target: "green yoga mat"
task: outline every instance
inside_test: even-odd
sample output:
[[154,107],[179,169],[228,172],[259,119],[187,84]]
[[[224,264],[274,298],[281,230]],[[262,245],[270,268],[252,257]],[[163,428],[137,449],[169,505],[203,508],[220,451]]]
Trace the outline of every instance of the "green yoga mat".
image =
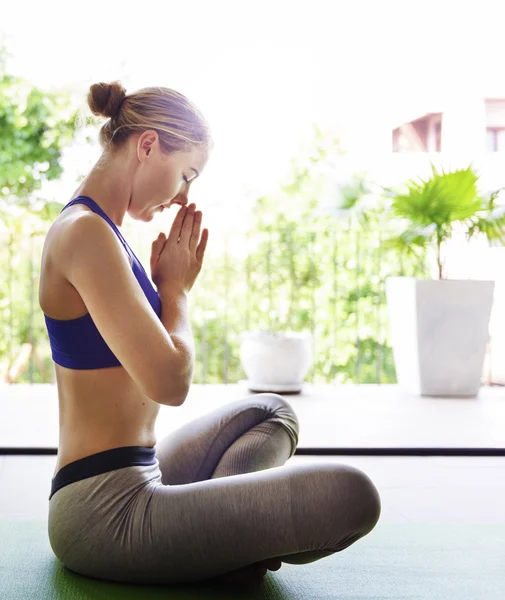
[[279,571],[267,573],[262,585],[254,590],[204,584],[153,586],[111,583],[80,576],[62,566],[52,552],[47,535],[47,524],[43,521],[0,520],[0,599],[5,600],[208,600],[223,600],[240,598],[255,600],[503,600],[505,596],[505,525],[403,524],[378,524],[370,534],[342,552],[306,565],[283,564]]

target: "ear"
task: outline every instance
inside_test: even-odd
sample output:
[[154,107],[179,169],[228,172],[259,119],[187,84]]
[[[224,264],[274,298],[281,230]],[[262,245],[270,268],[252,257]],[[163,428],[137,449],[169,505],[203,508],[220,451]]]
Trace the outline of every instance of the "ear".
[[158,142],[158,135],[156,131],[152,130],[149,130],[142,133],[138,140],[137,145],[137,155],[140,162],[142,162],[148,158],[152,153],[153,148]]

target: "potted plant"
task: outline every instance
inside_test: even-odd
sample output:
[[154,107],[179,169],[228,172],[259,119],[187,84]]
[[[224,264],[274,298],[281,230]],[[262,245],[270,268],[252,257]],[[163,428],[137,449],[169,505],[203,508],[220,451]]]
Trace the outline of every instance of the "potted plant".
[[242,366],[248,378],[247,385],[251,391],[262,392],[269,391],[273,392],[296,393],[302,392],[304,379],[312,362],[312,335],[308,332],[255,330],[242,332],[241,337],[240,357]]
[[494,282],[481,280],[448,280],[444,268],[444,249],[456,231],[463,231],[468,239],[481,233],[491,242],[505,243],[505,207],[497,202],[500,189],[484,197],[477,190],[478,174],[470,167],[449,172],[438,171],[434,165],[429,179],[408,182],[406,191],[396,192],[384,188],[386,203],[384,217],[396,219],[401,229],[384,244],[400,253],[435,251],[437,279],[425,280],[407,277],[391,277],[386,280],[386,292],[393,352],[398,384],[407,391],[426,396],[462,396],[477,397],[480,386],[486,347],[489,336],[489,323],[494,291]]
[[298,219],[307,222],[311,208],[301,199],[298,215],[294,198],[288,207],[282,207],[282,198],[265,196],[258,199],[256,206],[257,224],[251,234],[251,251],[247,258],[247,271],[250,277],[252,294],[258,294],[259,299],[253,309],[253,320],[263,323],[260,327],[241,332],[240,361],[247,378],[241,382],[254,392],[300,393],[303,389],[304,380],[313,361],[313,337],[308,328],[306,309],[302,300],[309,286],[314,284],[317,274],[313,269],[308,269],[300,257],[305,254],[307,243],[307,232],[298,223]]

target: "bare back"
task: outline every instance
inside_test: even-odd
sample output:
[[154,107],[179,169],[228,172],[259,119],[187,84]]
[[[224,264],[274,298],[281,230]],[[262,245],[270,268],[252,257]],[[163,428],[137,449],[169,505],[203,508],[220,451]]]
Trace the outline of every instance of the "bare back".
[[[70,462],[101,451],[116,447],[137,445],[153,447],[156,443],[154,428],[160,405],[144,394],[125,369],[120,366],[100,369],[80,370],[66,368],[54,363],[56,375],[59,403],[59,433],[58,456],[54,473]],[[39,303],[43,312],[54,319],[67,320],[78,318],[89,312],[74,286],[69,283],[62,270],[58,249],[59,235],[68,222],[91,210],[86,205],[78,204],[70,207],[58,216],[50,228],[46,237],[42,254],[39,290]]]

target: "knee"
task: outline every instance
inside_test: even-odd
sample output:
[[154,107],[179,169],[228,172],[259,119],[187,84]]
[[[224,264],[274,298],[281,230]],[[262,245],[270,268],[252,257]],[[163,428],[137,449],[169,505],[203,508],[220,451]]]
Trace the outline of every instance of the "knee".
[[261,393],[256,395],[256,400],[261,400],[268,414],[268,419],[274,422],[278,422],[284,426],[291,438],[293,445],[293,454],[296,449],[299,437],[299,420],[291,404],[281,395],[273,393]]
[[292,476],[290,480],[291,492],[291,509],[296,537],[302,550],[310,550],[339,552],[366,535],[374,528],[380,518],[381,504],[378,490],[367,475],[352,465],[329,463],[313,465],[300,465],[292,470]]
[[261,402],[265,404],[269,411],[281,414],[288,414],[296,419],[298,423],[298,417],[297,417],[294,409],[288,401],[284,397],[279,394],[275,394],[268,392],[263,392],[260,394],[256,394],[256,399],[261,399]]
[[290,425],[296,429],[297,433],[299,432],[299,421],[295,411],[289,401],[279,394],[271,393],[262,393],[258,395],[265,404],[272,417],[289,422]]
[[368,534],[375,526],[380,518],[381,510],[381,502],[379,493],[376,487],[368,475],[359,469],[354,467],[348,466],[347,488],[349,491],[352,508],[353,519],[356,531],[364,535]]

